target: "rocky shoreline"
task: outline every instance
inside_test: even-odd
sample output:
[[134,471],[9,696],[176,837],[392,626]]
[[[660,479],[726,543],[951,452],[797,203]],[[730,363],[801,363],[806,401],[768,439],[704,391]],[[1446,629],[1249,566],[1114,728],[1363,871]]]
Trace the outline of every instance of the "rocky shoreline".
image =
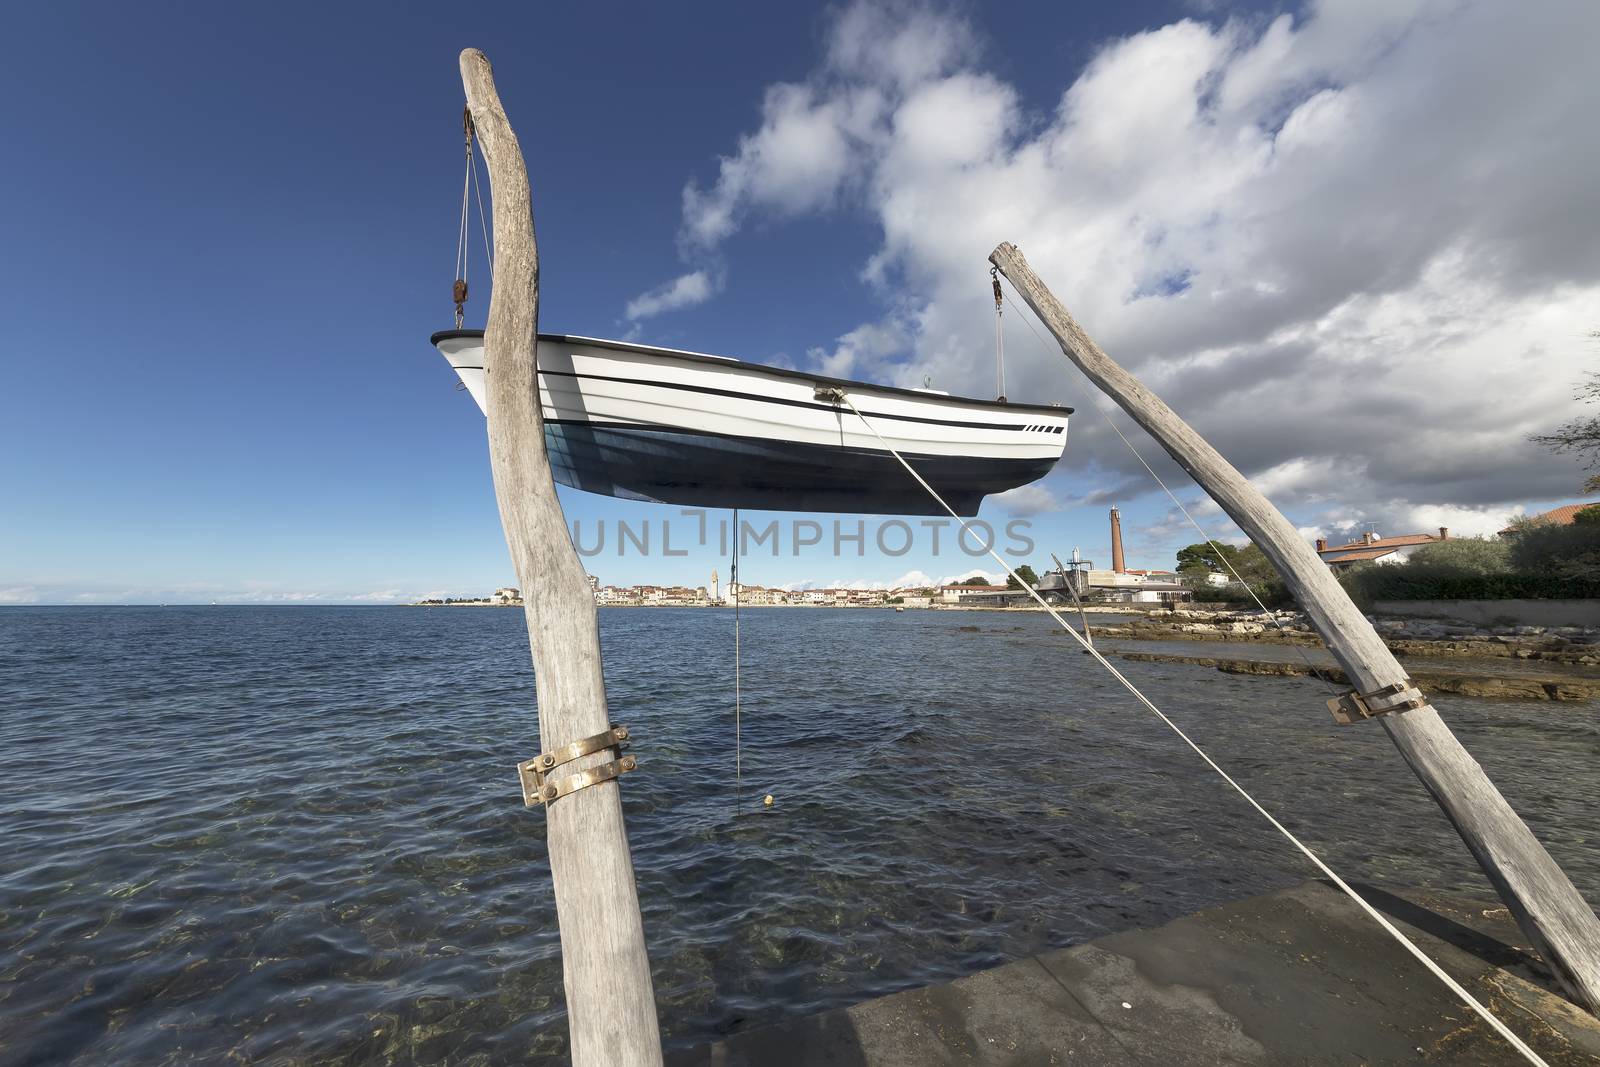
[[[1518,626],[1502,631],[1437,620],[1372,618],[1373,623],[1387,646],[1398,656],[1435,657],[1510,658],[1582,666],[1600,666],[1600,628]],[[1143,640],[1232,641],[1323,648],[1323,641],[1301,614],[1293,611],[1271,613],[1180,609],[1149,613],[1148,617],[1125,625],[1092,627],[1097,636]]]
[[[1583,701],[1600,698],[1600,678],[1591,679],[1533,675],[1500,675],[1485,673],[1456,673],[1432,671],[1412,671],[1409,676],[1425,693],[1445,693],[1477,697],[1526,700]],[[1212,667],[1224,673],[1272,676],[1321,676],[1339,685],[1349,684],[1343,668],[1335,666],[1290,662],[1266,661],[1128,651],[1113,652],[1119,658],[1131,661],[1177,663]]]
[[[1376,629],[1396,656],[1409,661],[1410,676],[1424,692],[1504,699],[1544,701],[1586,701],[1600,699],[1600,627],[1514,627],[1502,632],[1442,620],[1372,619]],[[1342,669],[1326,660],[1323,642],[1300,613],[1185,610],[1160,611],[1128,624],[1092,627],[1096,641],[1231,643],[1316,648],[1318,661],[1250,658],[1245,648],[1236,656],[1106,648],[1107,652],[1125,660],[1209,666],[1225,673],[1284,677],[1320,675],[1342,686],[1349,684]],[[1538,661],[1552,667],[1551,673],[1531,673],[1525,668],[1497,667],[1495,661]]]

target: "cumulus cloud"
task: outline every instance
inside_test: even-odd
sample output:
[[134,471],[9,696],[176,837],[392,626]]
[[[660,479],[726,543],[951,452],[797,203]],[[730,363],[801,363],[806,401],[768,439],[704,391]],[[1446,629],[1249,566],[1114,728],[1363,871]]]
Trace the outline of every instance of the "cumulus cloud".
[[[1382,5],[1319,3],[1270,21],[1189,19],[1105,43],[1045,108],[984,67],[975,27],[948,9],[860,1],[834,13],[819,65],[806,80],[769,88],[758,129],[740,138],[709,184],[685,187],[682,244],[700,255],[727,242],[748,219],[854,211],[877,227],[881,240],[860,271],[880,287],[885,313],[808,355],[827,372],[987,395],[993,319],[979,275],[996,243],[1011,239],[1092,334],[1307,526],[1353,520],[1487,529],[1523,501],[1561,498],[1577,488],[1569,465],[1553,462],[1526,438],[1571,416],[1571,386],[1594,356],[1585,339],[1600,305],[1600,83],[1588,76],[1590,43],[1600,37],[1600,7],[1583,1],[1520,7],[1454,0]],[[1011,395],[1083,403],[1087,384],[1007,310],[1007,385]],[[1078,418],[1066,461],[1128,486],[1147,477],[1096,416]],[[1138,442],[1172,485],[1184,479],[1151,445]]]
[[953,584],[979,575],[994,584],[1004,584],[1007,577],[1003,572],[989,573],[977,568],[954,575],[934,577],[921,570],[912,570],[891,581],[863,579],[838,579],[824,586],[810,581],[779,587],[794,591],[819,588],[854,590],[885,590],[935,587]]
[[950,585],[977,577],[982,577],[991,584],[1004,585],[1008,577],[1003,571],[990,572],[979,568],[972,568],[954,574],[946,575],[938,579],[936,585]]
[[1402,505],[1397,503],[1393,510],[1400,520],[1393,532],[1430,532],[1437,527],[1448,528],[1452,537],[1493,537],[1517,518],[1526,514],[1526,509],[1521,506],[1508,508],[1503,506],[1469,507],[1446,505]]
[[1038,483],[1020,486],[997,495],[991,498],[992,503],[1013,516],[1025,517],[1062,510],[1062,503],[1048,487]]
[[626,304],[625,315],[629,320],[638,321],[664,312],[681,309],[703,303],[715,293],[717,285],[711,274],[704,270],[698,270],[682,275],[642,294]]
[[[688,262],[715,261],[716,251],[756,211],[782,219],[833,210],[849,197],[859,198],[874,173],[873,163],[889,133],[889,120],[908,93],[928,80],[951,72],[973,57],[973,35],[964,21],[925,5],[903,2],[858,3],[839,12],[832,24],[818,72],[805,82],[772,84],[765,92],[757,131],[740,137],[734,152],[718,160],[715,179],[705,184],[691,178],[683,188],[679,250]],[[640,295],[627,304],[626,315],[631,320],[704,302],[717,290],[702,268]]]
[[911,338],[906,325],[890,318],[877,322],[865,323],[837,338],[831,348],[815,347],[806,350],[811,370],[832,377],[853,377],[859,367],[874,365],[904,348]]

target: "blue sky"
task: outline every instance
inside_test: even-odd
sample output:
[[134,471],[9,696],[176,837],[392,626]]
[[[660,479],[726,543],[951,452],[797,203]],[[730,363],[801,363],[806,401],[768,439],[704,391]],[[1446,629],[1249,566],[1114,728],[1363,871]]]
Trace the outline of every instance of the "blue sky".
[[[461,7],[28,5],[8,12],[1,78],[9,193],[0,216],[7,386],[0,397],[0,600],[15,603],[392,600],[481,592],[512,581],[490,486],[481,417],[426,339],[448,324],[460,162],[458,49],[487,50],[529,159],[543,270],[542,328],[708,351],[982,393],[992,374],[983,254],[1000,239],[1018,240],[1084,322],[1265,484],[1309,534],[1362,522],[1489,528],[1504,515],[1559,499],[1582,480],[1573,466],[1524,447],[1525,432],[1559,421],[1587,349],[1580,323],[1597,285],[1592,194],[1565,175],[1594,161],[1595,135],[1568,125],[1563,148],[1540,139],[1523,175],[1486,173],[1481,192],[1520,191],[1490,219],[1440,208],[1424,166],[1394,158],[1406,196],[1330,177],[1317,152],[1345,160],[1413,140],[1383,96],[1449,100],[1481,73],[1487,40],[1525,80],[1496,79],[1532,127],[1595,103],[1550,19],[1511,37],[1482,10],[1443,4],[1403,18],[1169,4],[522,6]],[[1007,345],[1022,389],[1079,407],[1065,462],[1036,492],[984,510],[986,520],[1028,519],[1038,550],[1106,555],[1106,505],[1123,504],[1133,565],[1164,566],[1189,536],[1093,413],[1084,382],[1012,322]],[[745,578],[761,584],[889,581],[915,570],[936,578],[974,569],[945,539],[944,553],[834,558],[830,547],[748,561]],[[607,582],[702,581],[721,553],[698,549],[683,558],[598,556],[589,566]],[[1499,395],[1490,360],[1542,368],[1495,434],[1430,435]],[[1427,117],[1459,135],[1427,149],[1466,168],[1500,117],[1482,110]],[[563,492],[569,519],[661,524],[678,510]],[[702,301],[632,320],[625,310],[643,294],[697,271],[712,281]],[[1442,313],[1477,292],[1499,302],[1492,330]],[[806,135],[846,147],[838,167],[806,165]],[[1360,236],[1315,229],[1315,215],[1341,210]],[[468,323],[481,323],[488,295],[482,258]],[[710,207],[733,220],[706,239]],[[1477,377],[1475,391],[1429,384]],[[1580,4],[1557,14],[1593,21]]]

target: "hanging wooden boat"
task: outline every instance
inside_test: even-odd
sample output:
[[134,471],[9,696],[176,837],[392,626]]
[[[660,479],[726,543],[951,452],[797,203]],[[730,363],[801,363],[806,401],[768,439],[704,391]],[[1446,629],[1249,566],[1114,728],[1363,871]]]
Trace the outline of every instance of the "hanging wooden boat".
[[[880,434],[963,516],[975,515],[984,496],[1027,484],[1050,472],[1064,451],[1070,408],[993,402],[841,380],[714,356],[586,337],[540,335],[537,358],[547,446],[554,477],[562,484],[603,495],[706,508],[920,515],[943,513],[853,412],[816,396],[818,388],[843,388]],[[485,406],[483,331],[448,329],[431,337],[482,410]]]

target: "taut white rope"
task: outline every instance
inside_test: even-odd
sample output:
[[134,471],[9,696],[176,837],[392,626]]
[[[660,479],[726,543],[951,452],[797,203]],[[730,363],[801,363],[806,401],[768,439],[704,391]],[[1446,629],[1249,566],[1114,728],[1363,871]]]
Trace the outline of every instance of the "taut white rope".
[[[1183,516],[1209,546],[1217,558],[1237,582],[1243,587],[1260,610],[1280,633],[1287,633],[1286,629],[1274,613],[1267,608],[1252,586],[1242,578],[1215,541],[1193,516],[1140,452],[1128,439],[1096,398],[1091,398],[1091,404],[1177,508]],[[1302,647],[1294,645],[1298,655],[1315,677],[1331,692],[1338,691],[1338,687],[1313,663]],[[1043,349],[1050,350],[1028,319],[1018,311],[1018,316]],[[1017,308],[1007,297],[1006,302]]]
[[[1224,770],[1172,720],[1062,618],[1060,614],[991,547],[987,553],[1038,602],[1070,635],[1136,699],[1145,706],[1176,734],[1214,771],[1324,874],[1456,995],[1487,1022],[1533,1065],[1548,1067],[1547,1063],[1472,995],[1363,898]],[[967,531],[968,525],[858,410],[849,396],[842,389],[839,394],[852,411],[929,495]]]

